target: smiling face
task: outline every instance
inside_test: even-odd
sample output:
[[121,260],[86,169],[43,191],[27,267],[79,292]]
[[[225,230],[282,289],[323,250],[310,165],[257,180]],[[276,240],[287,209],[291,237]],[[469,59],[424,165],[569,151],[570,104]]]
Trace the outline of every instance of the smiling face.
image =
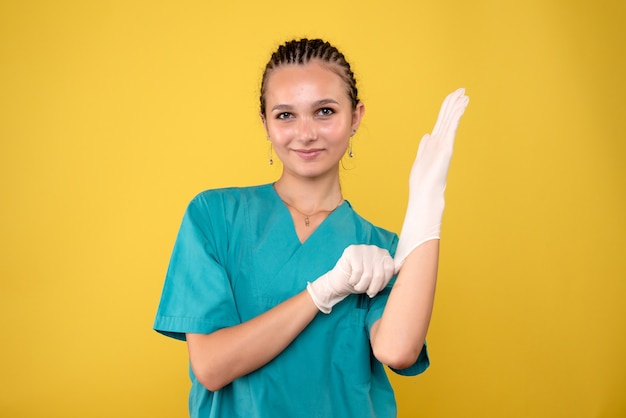
[[345,81],[326,64],[322,64],[317,59],[304,64],[284,65],[274,69],[268,77],[265,90],[266,115],[261,115],[269,138],[273,145],[276,154],[284,164],[283,175],[306,178],[315,178],[323,176],[338,176],[338,163],[346,151],[350,137],[359,126],[364,110],[363,104],[359,102],[354,109],[346,88]]

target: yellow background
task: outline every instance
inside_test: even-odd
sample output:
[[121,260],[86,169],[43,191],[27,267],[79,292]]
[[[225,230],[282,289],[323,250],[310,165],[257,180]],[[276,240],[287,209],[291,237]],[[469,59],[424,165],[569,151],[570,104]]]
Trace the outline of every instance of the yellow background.
[[262,67],[280,41],[301,36],[328,38],[344,51],[356,71],[367,112],[342,176],[345,195],[362,215],[385,228],[399,230],[407,197],[406,179],[420,137],[432,128],[444,95],[464,85],[472,101],[461,123],[448,184],[439,287],[429,340],[433,366],[424,376],[394,379],[401,417],[626,417],[626,134],[625,4],[622,0],[578,1],[399,1],[310,2],[148,1],[1,1],[0,6],[0,323],[0,417],[184,417],[188,386],[185,344],[158,336],[151,328],[169,256],[185,205],[199,191],[214,187],[264,183],[278,178],[280,167],[267,165],[267,141],[258,117],[258,88]]

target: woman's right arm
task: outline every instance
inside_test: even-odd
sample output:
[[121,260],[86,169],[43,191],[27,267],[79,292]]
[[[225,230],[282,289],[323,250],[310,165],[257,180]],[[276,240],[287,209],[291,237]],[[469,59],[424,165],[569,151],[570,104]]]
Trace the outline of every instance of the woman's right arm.
[[371,245],[352,245],[347,247],[333,269],[309,284],[307,291],[303,291],[266,312],[244,323],[218,330],[210,334],[186,334],[189,353],[192,369],[199,382],[211,391],[217,391],[236,379],[262,367],[283,351],[307,326],[314,318],[319,311],[329,314],[334,305],[353,293],[367,293],[373,296],[386,286],[393,274],[394,264],[387,250]]
[[191,366],[194,374],[200,383],[210,391],[217,391],[239,377],[243,376],[265,365],[286,348],[306,327],[318,313],[318,309],[305,290],[257,317],[238,325],[221,329],[210,334],[186,334]]

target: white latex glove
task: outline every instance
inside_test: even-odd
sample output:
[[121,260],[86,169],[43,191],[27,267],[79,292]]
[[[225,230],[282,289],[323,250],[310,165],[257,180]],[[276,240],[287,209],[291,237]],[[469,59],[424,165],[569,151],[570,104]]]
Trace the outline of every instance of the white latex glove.
[[424,135],[419,145],[417,156],[411,170],[409,181],[409,198],[405,217],[394,261],[396,272],[400,269],[409,253],[419,245],[429,240],[440,238],[441,223],[445,204],[444,199],[444,192],[446,184],[446,179],[452,155],[455,135],[460,118],[470,100],[465,94],[465,89],[461,88],[448,95],[444,101],[432,133]]
[[327,314],[331,312],[333,306],[351,294],[367,293],[372,298],[387,285],[394,272],[394,265],[393,260],[387,250],[373,245],[350,245],[345,250],[333,269],[307,285],[307,289],[313,301],[320,311]]

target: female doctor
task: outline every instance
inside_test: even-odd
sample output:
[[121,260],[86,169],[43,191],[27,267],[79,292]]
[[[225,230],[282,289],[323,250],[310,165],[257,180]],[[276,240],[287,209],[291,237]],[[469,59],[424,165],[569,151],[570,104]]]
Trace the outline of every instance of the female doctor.
[[444,190],[457,124],[468,102],[462,88],[447,96],[432,134],[423,136],[410,177],[409,203],[400,236],[375,226],[358,215],[341,193],[338,164],[351,147],[351,138],[357,131],[365,112],[350,65],[334,46],[321,40],[302,39],[285,43],[274,52],[262,76],[260,116],[272,148],[284,166],[280,177],[274,184],[203,191],[191,201],[184,216],[170,262],[154,326],[158,332],[187,342],[192,383],[189,400],[190,417],[396,417],[395,399],[383,365],[402,375],[417,375],[429,367],[425,338],[432,310],[438,265],[439,234],[444,205]]

